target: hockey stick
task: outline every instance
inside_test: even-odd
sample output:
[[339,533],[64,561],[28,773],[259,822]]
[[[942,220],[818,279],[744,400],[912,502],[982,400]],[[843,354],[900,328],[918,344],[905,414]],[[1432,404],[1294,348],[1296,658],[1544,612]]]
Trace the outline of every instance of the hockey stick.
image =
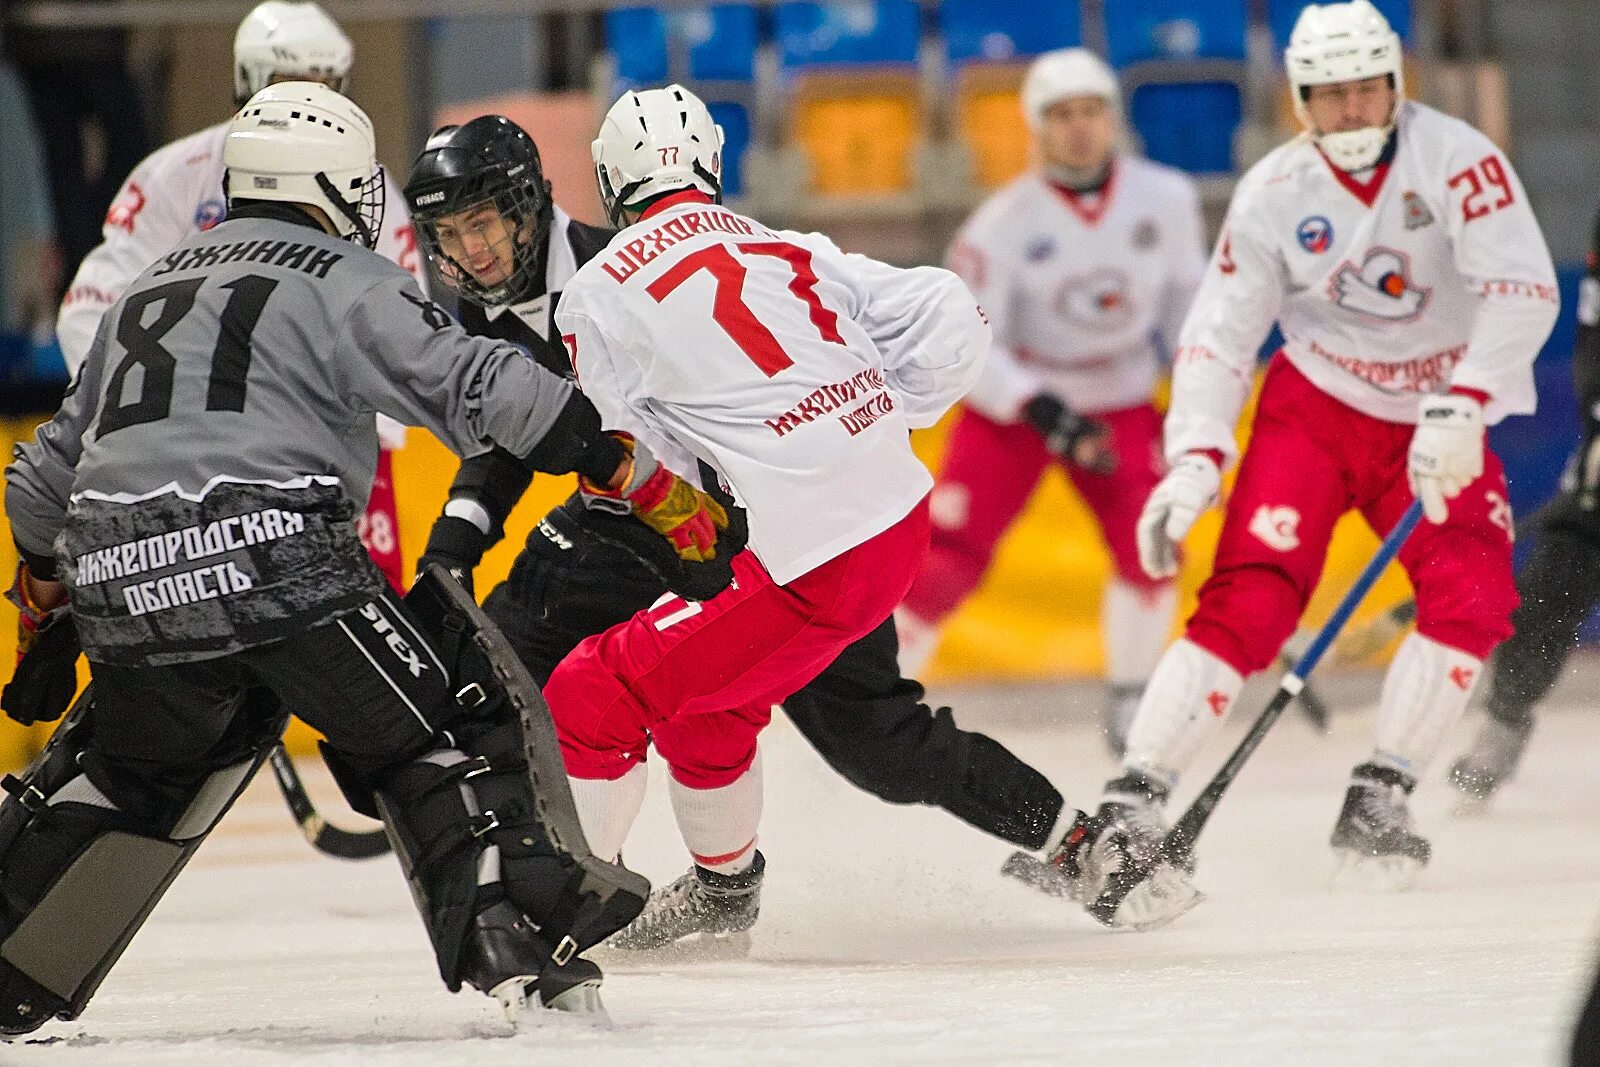
[[387,854],[391,847],[385,830],[357,831],[345,830],[331,824],[318,812],[288,754],[281,743],[272,748],[268,760],[282,795],[309,844],[318,851],[337,858],[353,860],[370,858]]
[[1164,838],[1161,848],[1162,857],[1175,866],[1185,867],[1191,864],[1195,842],[1225,792],[1290,701],[1303,691],[1306,680],[1361,602],[1396,555],[1422,518],[1422,504],[1415,500],[1385,539],[1306,651],[1280,681],[1278,690],[1236,749]]

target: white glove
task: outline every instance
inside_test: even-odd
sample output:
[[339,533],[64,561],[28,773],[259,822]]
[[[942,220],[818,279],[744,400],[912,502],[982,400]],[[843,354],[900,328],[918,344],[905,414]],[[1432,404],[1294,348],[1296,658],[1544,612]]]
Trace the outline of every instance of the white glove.
[[1426,517],[1435,524],[1443,523],[1448,517],[1448,503],[1483,474],[1484,430],[1482,405],[1470,396],[1448,394],[1425,397],[1420,406],[1419,421],[1411,442],[1408,461],[1408,480],[1412,492],[1422,503]]
[[1174,576],[1178,571],[1177,547],[1198,517],[1215,503],[1220,488],[1221,472],[1210,456],[1192,452],[1181,457],[1153,491],[1145,504],[1137,525],[1137,539],[1141,565],[1152,578],[1162,579]]

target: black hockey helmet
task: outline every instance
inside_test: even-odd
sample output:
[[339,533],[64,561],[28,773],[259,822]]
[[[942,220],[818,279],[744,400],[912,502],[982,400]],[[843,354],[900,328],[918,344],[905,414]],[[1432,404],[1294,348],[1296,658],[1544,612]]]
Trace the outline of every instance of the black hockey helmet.
[[[460,125],[444,126],[432,135],[416,160],[404,191],[421,246],[447,283],[464,298],[485,306],[504,305],[521,299],[541,273],[554,210],[548,181],[544,178],[538,148],[528,134],[505,116],[487,114]],[[482,204],[491,204],[505,220],[513,236],[513,270],[506,280],[487,287],[442,250],[438,233],[439,219]]]

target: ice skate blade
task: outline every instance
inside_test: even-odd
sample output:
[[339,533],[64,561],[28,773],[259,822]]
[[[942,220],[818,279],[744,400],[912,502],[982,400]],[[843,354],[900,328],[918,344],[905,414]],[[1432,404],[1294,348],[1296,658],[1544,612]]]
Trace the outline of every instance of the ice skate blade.
[[554,997],[546,1004],[537,993],[529,997],[528,990],[534,978],[530,976],[519,976],[505,981],[494,987],[491,994],[500,1004],[514,1030],[519,1032],[552,1025],[580,1025],[607,1028],[613,1025],[600,997],[600,980],[596,979],[576,984]]
[[1086,908],[1094,918],[1111,929],[1137,931],[1151,930],[1168,924],[1195,907],[1204,900],[1204,894],[1191,884],[1184,873],[1168,864],[1161,864],[1125,892],[1110,888]]
[[1006,860],[1001,869],[1001,874],[1047,896],[1079,903],[1083,902],[1077,891],[1078,884],[1053,864],[1025,852],[1016,851]]
[[1411,856],[1373,856],[1342,848],[1334,848],[1335,866],[1332,881],[1334,890],[1345,892],[1402,892],[1414,887],[1425,865]]
[[608,943],[607,947],[614,951],[613,959],[647,961],[653,964],[706,963],[737,961],[749,957],[753,943],[750,931],[738,931],[722,934],[695,934],[661,946],[633,948]]

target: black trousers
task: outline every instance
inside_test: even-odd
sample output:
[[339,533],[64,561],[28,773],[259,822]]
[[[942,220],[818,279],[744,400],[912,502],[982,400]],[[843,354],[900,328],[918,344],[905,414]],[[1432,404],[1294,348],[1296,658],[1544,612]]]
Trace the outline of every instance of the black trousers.
[[[924,688],[900,675],[897,663],[898,643],[892,619],[845,650],[818,678],[782,704],[797,729],[839,775],[889,803],[937,805],[981,830],[1029,850],[1042,848],[1063,807],[1062,797],[1044,776],[988,736],[958,728],[948,708],[932,710],[923,702]],[[484,601],[485,611],[502,630],[541,686],[557,664],[584,638],[597,634],[649,607],[668,590],[660,578],[630,554],[584,533],[582,506],[564,503],[560,542],[535,529],[508,577]]]
[[126,814],[155,817],[183,803],[206,775],[241,758],[262,741],[261,726],[287,708],[323,734],[345,764],[375,780],[431,749],[443,716],[459,713],[437,655],[396,598],[387,593],[358,610],[284,640],[214,659],[169,665],[138,667],[90,663],[95,689],[93,730],[81,764],[90,781]]

